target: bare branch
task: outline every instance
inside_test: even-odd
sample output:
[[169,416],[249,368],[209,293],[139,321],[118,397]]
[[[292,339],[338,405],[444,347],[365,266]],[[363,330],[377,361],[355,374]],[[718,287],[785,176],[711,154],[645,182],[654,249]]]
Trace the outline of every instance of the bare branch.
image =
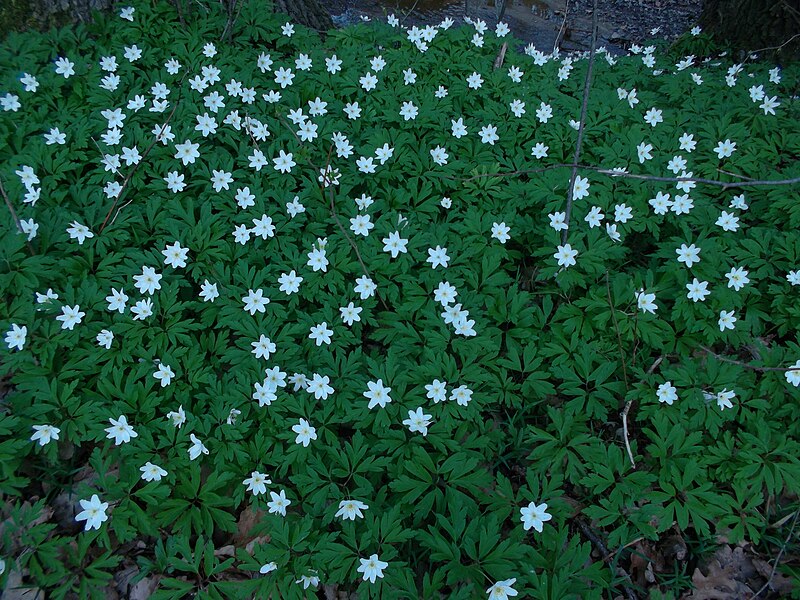
[[[121,198],[126,188],[132,177],[147,157],[152,149],[158,141],[173,117],[181,98],[182,86],[184,80],[188,74],[188,70],[178,83],[179,91],[171,112],[168,117],[167,120],[156,135],[151,143],[145,151],[138,163],[133,167],[124,180],[120,190],[99,229],[99,233],[102,233],[111,215]],[[121,209],[129,205],[132,201],[131,199],[117,211],[111,223],[115,221]]]
[[562,245],[566,244],[568,235],[574,192],[574,186],[578,171],[577,165],[579,162],[582,145],[592,77],[597,37],[597,31],[598,27],[597,20],[597,0],[594,0],[593,5],[592,28],[592,35],[590,53],[587,71],[585,78],[581,112],[577,140],[573,160],[573,165],[569,185],[567,191],[567,195],[565,213],[565,222],[567,227],[562,230],[561,239]]
[[23,229],[19,218],[14,208],[7,195],[2,183],[2,180],[0,180],[0,192],[9,211],[18,229],[19,233],[23,234],[26,238],[26,242],[31,255],[35,254],[34,250],[30,242],[27,238],[27,235]]
[[793,535],[795,527],[797,523],[798,517],[800,514],[800,509],[796,509],[790,530],[776,558],[767,581],[750,599],[753,600],[757,598],[765,591],[769,588],[776,571],[779,563],[785,551],[787,546]]
[[562,168],[575,168],[592,171],[602,174],[625,179],[630,179],[676,183],[683,182],[692,182],[721,187],[722,189],[737,188],[753,186],[773,186],[794,185],[800,182],[800,177],[776,180],[751,180],[739,182],[724,182],[705,178],[687,177],[666,177],[632,174],[594,166],[570,163],[559,163],[539,168],[523,170],[479,174],[464,178],[456,178],[445,175],[438,175],[442,178],[465,183],[475,180],[488,177],[506,177],[535,174]]
[[700,348],[708,354],[721,361],[726,363],[735,364],[744,368],[759,372],[779,372],[800,371],[800,367],[763,367],[755,366],[745,362],[729,358],[718,354],[711,350],[711,349],[701,345]]

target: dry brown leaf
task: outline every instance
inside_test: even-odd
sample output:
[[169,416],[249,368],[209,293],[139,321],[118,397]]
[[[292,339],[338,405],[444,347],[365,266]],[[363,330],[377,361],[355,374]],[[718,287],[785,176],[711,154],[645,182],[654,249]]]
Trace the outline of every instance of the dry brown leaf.
[[8,575],[6,582],[5,587],[2,591],[2,600],[43,600],[45,597],[44,592],[38,588],[28,587],[22,582],[23,576],[19,571],[12,567]]
[[265,536],[260,536],[256,537],[251,540],[246,544],[245,549],[247,552],[252,554],[254,547],[261,544],[266,544],[270,542],[271,537],[267,535]]
[[[793,582],[792,578],[788,577],[781,573],[776,569],[769,584],[770,589],[782,595],[788,596],[793,591]],[[770,575],[772,572],[772,565],[765,561],[759,558],[754,558],[752,561],[755,568],[760,575],[766,580],[770,580]]]
[[254,537],[251,533],[254,527],[262,521],[266,513],[262,510],[249,506],[240,513],[237,523],[237,531],[232,542],[235,547],[240,547],[248,542]]
[[738,600],[751,597],[754,592],[745,582],[749,581],[756,572],[751,560],[740,546],[732,550],[730,546],[721,546],[707,565],[707,575],[704,575],[700,569],[695,569],[692,579],[695,588],[687,598],[694,600]]
[[226,545],[221,547],[214,550],[214,557],[233,557],[235,554],[235,545]]

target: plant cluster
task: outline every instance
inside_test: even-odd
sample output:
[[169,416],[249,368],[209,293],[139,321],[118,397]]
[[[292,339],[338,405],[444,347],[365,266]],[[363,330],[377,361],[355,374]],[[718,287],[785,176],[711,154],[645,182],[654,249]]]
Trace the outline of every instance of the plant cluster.
[[[0,49],[0,183],[8,212],[0,226],[0,322],[6,335],[0,370],[10,387],[0,406],[0,493],[5,500],[0,546],[7,578],[14,572],[52,598],[103,597],[118,569],[159,581],[155,598],[301,597],[327,585],[365,597],[420,598],[597,598],[626,586],[604,560],[590,561],[595,538],[615,552],[639,537],[654,541],[674,531],[693,539],[760,540],[767,523],[792,507],[780,504],[800,488],[800,344],[800,209],[795,182],[800,174],[796,69],[671,56],[662,46],[634,47],[626,57],[597,51],[588,105],[581,106],[588,57],[517,49],[506,24],[403,28],[396,17],[330,32],[324,40],[253,0],[243,4],[229,43],[218,42],[227,18],[213,7],[184,27],[167,3],[135,3],[110,20],[42,33],[12,34]],[[578,129],[584,135],[578,175],[567,195]]]

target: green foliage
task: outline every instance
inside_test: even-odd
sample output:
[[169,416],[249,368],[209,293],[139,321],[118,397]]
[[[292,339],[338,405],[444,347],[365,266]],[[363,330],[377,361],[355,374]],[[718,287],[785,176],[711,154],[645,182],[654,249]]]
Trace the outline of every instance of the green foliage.
[[[572,156],[587,61],[508,51],[502,69],[491,68],[503,40],[491,30],[478,39],[465,27],[409,32],[380,22],[330,32],[325,40],[300,27],[282,33],[286,21],[255,0],[243,4],[230,42],[207,58],[203,46],[219,38],[227,19],[215,6],[183,27],[167,3],[138,3],[133,18],[10,37],[0,49],[4,111],[0,116],[0,180],[28,235],[19,233],[9,213],[0,225],[0,321],[7,335],[0,370],[11,386],[0,407],[0,492],[5,501],[0,556],[50,597],[104,597],[119,568],[159,580],[155,598],[302,597],[325,583],[367,598],[474,598],[499,581],[532,598],[600,598],[618,594],[626,582],[594,554],[592,534],[623,560],[632,541],[678,532],[690,542],[719,536],[762,544],[777,501],[800,490],[798,373],[785,370],[799,359],[800,212],[792,186],[752,186],[731,190],[708,184],[631,178],[582,167],[566,242],[560,230]],[[620,57],[597,53],[580,160],[590,167],[661,178],[677,175],[728,182],[800,176],[795,64],[779,73],[760,64],[737,68],[717,60],[700,66],[648,52]],[[661,597],[677,596],[691,583],[683,564],[658,574]],[[706,37],[680,42],[697,55],[713,48]],[[678,262],[680,247],[695,244],[701,260]],[[76,63],[69,79],[55,71],[62,56]],[[693,300],[693,280],[708,283],[708,298]],[[116,56],[117,88],[100,65]],[[198,145],[196,161],[181,159],[186,140]],[[66,135],[65,145],[44,141],[54,126]],[[118,143],[106,127],[125,114]],[[664,121],[650,126],[644,116],[657,107]],[[387,563],[369,582],[370,558]],[[281,87],[277,72],[293,71],[293,84]],[[37,78],[39,90],[27,93],[24,73]],[[342,62],[339,73],[325,66],[335,53]],[[373,91],[361,81],[369,71],[378,78]],[[134,43],[144,53],[132,62],[126,56]],[[203,121],[214,119],[217,131],[203,135]],[[225,107],[213,108],[212,90],[224,97]],[[547,146],[546,157],[531,156],[537,143]],[[453,135],[460,117],[469,133]],[[257,289],[270,301],[258,309]],[[721,311],[736,315],[727,329]],[[723,158],[726,139],[737,145]],[[128,298],[114,309],[120,289]]]

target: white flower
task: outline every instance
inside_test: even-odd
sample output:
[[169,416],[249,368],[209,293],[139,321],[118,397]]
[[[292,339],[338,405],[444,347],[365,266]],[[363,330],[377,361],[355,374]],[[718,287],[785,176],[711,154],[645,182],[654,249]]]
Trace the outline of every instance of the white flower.
[[549,147],[541,142],[537,142],[532,148],[531,152],[534,157],[538,159],[544,158],[548,156]]
[[68,59],[64,57],[60,57],[55,60],[56,69],[55,70],[56,73],[62,75],[66,79],[75,74],[74,68],[75,64]]
[[267,490],[266,486],[272,483],[268,476],[257,471],[253,471],[250,477],[244,480],[243,484],[247,486],[246,491],[252,491],[254,496],[261,494],[266,494]]
[[345,520],[351,520],[355,521],[356,517],[361,518],[365,518],[361,510],[367,510],[369,506],[358,500],[340,500],[338,511],[335,513],[335,517],[341,517]]
[[550,225],[555,231],[559,231],[568,229],[568,226],[566,222],[566,212],[556,212],[547,215],[550,219]]
[[670,381],[660,384],[657,390],[657,395],[659,402],[665,403],[671,405],[672,405],[674,401],[678,399],[676,388],[672,385]]
[[310,425],[308,421],[302,418],[300,418],[297,424],[292,427],[292,431],[297,434],[295,441],[296,444],[302,444],[305,448],[309,445],[311,440],[316,440],[317,438],[316,429]]
[[440,283],[436,290],[434,290],[434,300],[441,303],[443,306],[447,306],[454,301],[457,295],[456,288],[447,282],[446,281]]
[[557,251],[553,256],[557,259],[558,265],[567,268],[576,264],[576,260],[575,259],[578,253],[577,250],[573,250],[570,244],[558,245]]
[[654,127],[659,123],[663,122],[662,111],[653,107],[646,112],[644,119],[647,123]]
[[686,246],[686,244],[682,244],[680,248],[675,250],[678,255],[678,262],[684,262],[687,268],[691,268],[693,264],[700,261],[699,254],[701,249],[692,244],[690,246]]
[[186,267],[186,260],[188,253],[188,248],[182,248],[177,240],[173,245],[167,245],[162,253],[165,257],[165,264],[173,267],[174,268],[179,268]]
[[526,531],[533,528],[540,533],[543,531],[543,523],[552,519],[552,516],[546,512],[548,505],[545,503],[537,506],[534,502],[530,502],[528,506],[520,509],[522,523],[524,528]]
[[383,578],[383,570],[388,567],[388,563],[380,560],[377,554],[372,554],[369,559],[360,558],[361,566],[357,567],[357,572],[362,573],[364,582],[368,580],[372,583],[375,583],[377,577]]
[[190,439],[192,443],[188,450],[190,460],[195,460],[202,454],[208,455],[209,451],[205,445],[198,439],[194,433],[190,434]]
[[368,382],[368,391],[363,392],[363,396],[370,400],[368,407],[370,410],[377,406],[383,408],[392,401],[390,394],[392,388],[383,386],[382,378],[374,382]]
[[187,140],[182,144],[175,144],[176,153],[173,158],[182,160],[184,166],[194,163],[196,158],[200,157],[199,148],[199,143],[195,144],[188,140]]
[[356,285],[354,289],[355,293],[359,294],[361,299],[363,300],[374,296],[377,286],[372,279],[365,275],[356,279]]
[[213,302],[220,295],[216,283],[212,284],[206,279],[205,280],[201,287],[201,291],[199,295],[205,302]]
[[132,63],[139,59],[142,55],[142,50],[136,45],[134,45],[129,47],[125,47],[124,57]]
[[182,405],[180,405],[178,411],[173,411],[169,412],[166,416],[172,423],[174,427],[180,428],[186,421],[186,415]]
[[60,429],[48,424],[43,425],[33,425],[34,432],[30,439],[32,441],[38,441],[40,446],[44,446],[53,440],[59,440]]
[[547,123],[550,118],[552,117],[553,113],[552,107],[548,104],[541,102],[539,107],[536,111],[536,116],[539,121],[543,123]]
[[134,315],[134,320],[143,320],[153,315],[153,302],[148,298],[136,302],[134,306],[131,309],[131,311]]
[[76,305],[72,307],[66,305],[62,307],[62,315],[57,316],[55,319],[62,322],[62,329],[73,330],[74,326],[81,323],[83,317],[87,313],[83,312],[80,312],[80,306]]
[[308,254],[308,259],[307,266],[311,266],[314,272],[319,271],[326,272],[329,262],[326,256],[326,252],[324,248],[315,248],[310,252]]
[[27,331],[27,327],[23,325],[21,327],[14,323],[11,324],[11,329],[6,333],[5,342],[8,346],[9,350],[16,348],[18,350],[22,350],[26,341]]
[[688,152],[692,152],[696,147],[696,142],[693,138],[693,134],[683,133],[679,139],[680,149]]
[[249,288],[247,296],[242,297],[242,301],[244,302],[244,310],[253,315],[257,312],[265,313],[265,306],[270,303],[270,299],[263,296],[263,290],[259,289],[255,291]]
[[324,342],[327,346],[331,344],[331,337],[334,331],[327,329],[327,322],[311,327],[310,330],[309,338],[315,341],[317,347],[321,346]]
[[719,226],[725,231],[737,231],[739,227],[739,218],[732,214],[725,211],[722,211],[721,215],[715,223],[715,225]]
[[635,297],[637,301],[638,308],[644,312],[649,312],[653,315],[658,307],[655,303],[656,295],[653,293],[648,294],[641,290],[635,293]]
[[508,600],[508,598],[517,596],[518,592],[512,587],[516,581],[516,578],[509,579],[497,582],[489,588],[486,591],[490,600]]
[[490,124],[483,127],[479,132],[480,137],[482,143],[487,143],[494,146],[495,141],[499,141],[499,137],[497,134],[497,127]]
[[119,445],[123,443],[128,443],[133,438],[138,437],[138,433],[129,425],[125,416],[121,415],[117,420],[110,418],[109,421],[111,426],[104,429],[107,433],[107,439],[114,439],[115,445]]
[[435,404],[445,401],[447,397],[447,382],[434,379],[431,384],[426,384],[425,388],[427,392],[426,397],[433,400]]
[[483,80],[479,73],[473,72],[466,80],[470,89],[478,89],[482,86]]
[[573,188],[573,200],[579,200],[587,196],[588,196],[590,185],[587,178],[576,176]]
[[260,567],[259,572],[261,574],[268,574],[278,569],[277,565],[274,561],[265,564]]
[[47,145],[51,145],[56,144],[63,145],[66,141],[66,134],[62,132],[57,128],[51,128],[48,134],[43,134]]
[[108,506],[108,502],[101,502],[97,494],[93,494],[90,500],[80,499],[80,505],[83,510],[75,516],[75,521],[86,521],[85,526],[85,531],[89,531],[92,529],[99,529],[102,523],[108,520],[106,512]]
[[796,387],[800,386],[800,359],[792,366],[791,370],[785,371],[785,377],[788,383],[789,383]]
[[717,153],[720,160],[727,157],[730,157],[736,148],[736,144],[729,139],[726,139],[724,142],[720,141],[714,151]]
[[304,589],[306,589],[311,586],[317,587],[319,583],[319,577],[315,575],[302,575],[300,579],[294,582],[298,584],[302,584]]
[[428,251],[429,257],[425,261],[430,263],[433,270],[438,266],[442,266],[443,268],[447,268],[450,259],[447,253],[447,249],[437,245],[436,248],[429,248]]
[[449,398],[450,401],[456,401],[459,405],[463,406],[467,406],[471,400],[472,394],[473,392],[466,385],[462,385],[453,389]]
[[299,292],[299,287],[304,278],[297,276],[295,270],[293,270],[288,273],[282,273],[278,279],[278,283],[280,284],[279,291],[283,292],[289,295]]
[[106,348],[106,349],[110,349],[112,343],[114,338],[114,335],[112,331],[104,329],[97,334],[96,339],[99,345]]
[[170,366],[166,365],[163,363],[159,363],[157,371],[153,375],[156,379],[160,381],[161,387],[165,387],[170,384],[172,379],[175,375]]
[[494,222],[492,226],[491,233],[491,237],[498,240],[499,242],[503,244],[510,239],[510,234],[509,236],[510,228],[504,222],[498,223]]
[[412,120],[416,119],[419,113],[419,109],[413,103],[409,101],[410,102],[403,102],[400,112],[399,111],[400,116],[404,117],[404,121]]
[[364,90],[368,92],[372,90],[376,87],[378,80],[376,76],[369,72],[368,72],[358,80]]
[[352,326],[355,321],[361,322],[360,314],[364,308],[357,307],[351,302],[345,307],[341,307],[339,310],[341,314],[341,317],[344,323],[349,326]]
[[706,296],[710,294],[707,288],[708,284],[708,281],[700,281],[695,277],[692,282],[685,285],[688,291],[687,298],[696,302],[705,300]]
[[135,285],[140,293],[152,295],[155,290],[160,290],[161,288],[160,282],[162,275],[157,273],[153,267],[143,266],[141,275],[134,275]]
[[167,177],[164,178],[164,182],[165,181],[169,190],[175,193],[181,192],[185,189],[186,185],[184,181],[185,176],[181,174],[176,171],[173,171],[168,173]]
[[726,273],[726,277],[728,278],[728,282],[727,287],[732,288],[738,292],[746,284],[750,283],[750,279],[748,277],[749,272],[741,267],[736,268],[732,268],[730,272]]
[[330,381],[330,376],[322,376],[318,373],[314,373],[311,380],[306,387],[306,391],[314,394],[315,398],[325,400],[335,391],[333,387],[329,385]]
[[441,165],[446,165],[449,157],[444,147],[438,146],[434,149],[430,150],[430,154],[432,159],[436,164]]
[[734,408],[731,401],[735,396],[735,390],[728,391],[726,387],[724,390],[716,394],[716,400],[718,404],[719,409],[723,410],[726,408]]
[[268,360],[272,353],[276,352],[276,345],[269,338],[262,334],[257,342],[252,342],[251,345],[253,348],[252,352],[257,359],[263,358],[264,360]]
[[593,206],[589,213],[585,216],[584,220],[589,224],[590,228],[599,227],[604,217],[604,215],[601,211],[600,207],[596,206]]
[[409,427],[410,432],[419,432],[424,436],[426,436],[428,431],[428,427],[431,423],[431,415],[424,414],[422,408],[418,407],[415,411],[409,410],[408,413],[408,419],[404,420],[403,424]]
[[270,491],[271,500],[267,504],[270,513],[275,514],[279,514],[285,517],[286,515],[286,509],[292,502],[286,498],[285,490],[281,490],[278,494]]
[[408,239],[401,238],[398,230],[389,234],[389,237],[381,239],[384,245],[383,250],[391,253],[393,259],[397,257],[400,253],[408,253],[407,249]]
[[735,312],[733,311],[729,311],[721,310],[720,313],[718,323],[721,332],[723,332],[727,329],[733,330],[735,327],[735,323],[738,319],[734,316]]
[[79,245],[82,245],[87,238],[93,238],[94,234],[90,231],[88,227],[77,222],[76,220],[71,223],[71,227],[66,230],[69,234],[71,239],[78,239]]
[[140,468],[141,474],[142,472],[141,478],[145,481],[149,482],[154,481],[159,481],[168,474],[163,468],[148,461]]

